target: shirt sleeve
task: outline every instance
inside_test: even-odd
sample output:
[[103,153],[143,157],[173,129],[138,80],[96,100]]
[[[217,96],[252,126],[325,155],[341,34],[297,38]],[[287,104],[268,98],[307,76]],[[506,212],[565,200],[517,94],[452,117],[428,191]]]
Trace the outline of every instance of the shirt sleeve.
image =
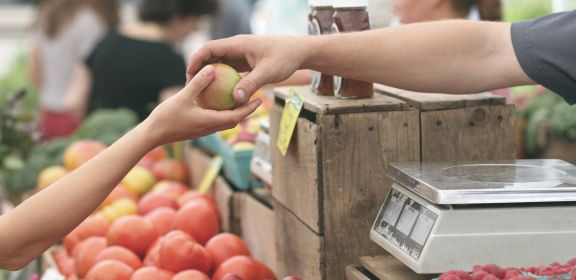
[[537,18],[533,20],[520,22],[512,24],[511,32],[513,45],[516,55],[521,66],[528,76],[536,82],[546,87],[552,91],[560,95],[568,102],[572,104],[576,103],[576,11],[559,13]]

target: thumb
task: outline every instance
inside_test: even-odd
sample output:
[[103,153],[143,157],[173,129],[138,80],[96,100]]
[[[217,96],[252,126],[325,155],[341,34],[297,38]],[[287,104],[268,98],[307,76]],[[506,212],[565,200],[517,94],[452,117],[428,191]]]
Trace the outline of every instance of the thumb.
[[255,68],[240,80],[236,86],[234,92],[234,98],[237,103],[243,103],[247,102],[252,94],[261,87],[271,82],[270,79],[270,75],[269,71],[264,70],[264,67],[260,66]]
[[201,92],[213,81],[215,75],[215,71],[213,65],[208,65],[203,68],[193,77],[192,77],[188,83],[182,91],[185,94],[193,101],[199,94]]

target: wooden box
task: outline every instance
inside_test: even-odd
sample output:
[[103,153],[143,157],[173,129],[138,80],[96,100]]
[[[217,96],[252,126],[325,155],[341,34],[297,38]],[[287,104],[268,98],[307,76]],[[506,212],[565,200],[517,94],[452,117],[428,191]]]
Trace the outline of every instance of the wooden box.
[[311,93],[308,87],[296,87],[297,92],[304,98],[304,104],[286,156],[282,156],[276,146],[283,103],[289,92],[288,88],[276,89],[276,104],[272,107],[270,119],[271,150],[274,184],[272,191],[275,202],[277,250],[279,275],[297,275],[305,279],[345,279],[347,265],[355,263],[359,256],[387,254],[384,250],[370,240],[369,232],[373,222],[391,186],[391,181],[386,175],[388,164],[392,162],[500,159],[511,159],[515,157],[513,110],[491,95],[475,96],[476,102],[454,102],[443,106],[444,101],[419,102],[376,93],[372,99],[342,100],[331,97],[321,97]]
[[391,255],[382,255],[380,256],[375,256],[359,257],[360,265],[349,265],[346,269],[346,279],[349,280],[427,280],[435,278],[436,275],[420,275],[413,272],[413,271]]

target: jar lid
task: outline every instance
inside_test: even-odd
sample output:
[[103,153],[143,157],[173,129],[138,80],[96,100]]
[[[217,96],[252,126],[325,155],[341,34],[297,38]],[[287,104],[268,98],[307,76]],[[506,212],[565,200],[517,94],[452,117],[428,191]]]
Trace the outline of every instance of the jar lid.
[[308,0],[308,4],[309,6],[318,7],[328,7],[332,6],[334,1],[332,0]]
[[333,4],[334,8],[356,7],[367,7],[368,5],[368,0],[333,0],[332,6]]

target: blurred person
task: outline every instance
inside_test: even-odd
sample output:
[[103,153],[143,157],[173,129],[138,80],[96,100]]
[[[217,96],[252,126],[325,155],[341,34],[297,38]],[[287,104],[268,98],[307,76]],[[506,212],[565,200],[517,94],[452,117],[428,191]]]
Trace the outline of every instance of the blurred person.
[[78,124],[65,110],[64,96],[70,83],[74,65],[85,59],[108,29],[112,29],[116,27],[119,21],[117,0],[96,0],[88,1],[66,0],[41,0],[39,4],[38,16],[33,37],[29,61],[29,68],[31,79],[34,85],[40,91],[41,111],[40,129],[47,138],[51,138],[67,136],[74,131]]
[[100,108],[118,108],[123,107],[133,110],[141,120],[145,119],[158,102],[161,96],[168,96],[180,90],[186,82],[184,57],[175,50],[176,46],[192,32],[196,30],[201,16],[213,14],[217,7],[215,0],[143,0],[138,6],[138,21],[133,24],[108,32],[83,64],[75,69],[74,77],[67,96],[67,106],[77,119],[81,119],[86,114]]
[[453,19],[483,20],[486,21],[502,21],[502,10],[500,0],[394,0],[393,5],[396,14],[400,23],[405,24],[420,22]]
[[250,3],[246,0],[220,0],[218,10],[213,19],[210,32],[211,39],[220,39],[242,34],[251,34],[251,29],[250,24],[251,8]]
[[207,66],[188,83],[185,88],[155,108],[149,117],[105,150],[58,181],[27,199],[12,210],[0,216],[0,269],[18,270],[39,256],[52,245],[60,241],[88,216],[96,210],[99,205],[141,158],[154,148],[164,144],[195,138],[233,127],[256,109],[262,102],[257,100],[233,110],[217,111],[202,109],[196,105],[195,100],[214,79],[214,66]]

